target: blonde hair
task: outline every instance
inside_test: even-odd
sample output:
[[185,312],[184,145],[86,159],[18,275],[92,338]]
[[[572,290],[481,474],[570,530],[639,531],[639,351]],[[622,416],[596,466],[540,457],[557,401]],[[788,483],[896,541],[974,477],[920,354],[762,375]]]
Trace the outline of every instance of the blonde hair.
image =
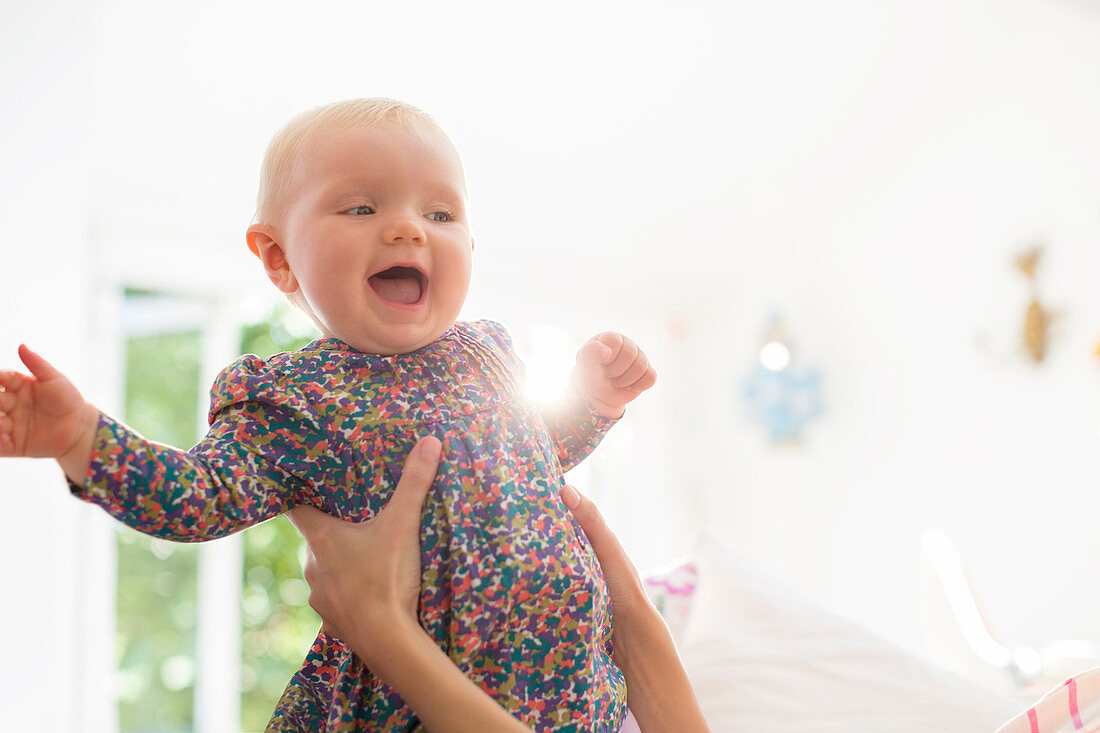
[[436,121],[427,113],[417,107],[394,99],[377,97],[346,100],[317,107],[297,115],[276,132],[266,150],[262,165],[254,223],[270,223],[284,205],[297,161],[302,150],[315,134],[322,130],[335,131],[361,126],[391,125],[403,130],[431,130],[447,137]]

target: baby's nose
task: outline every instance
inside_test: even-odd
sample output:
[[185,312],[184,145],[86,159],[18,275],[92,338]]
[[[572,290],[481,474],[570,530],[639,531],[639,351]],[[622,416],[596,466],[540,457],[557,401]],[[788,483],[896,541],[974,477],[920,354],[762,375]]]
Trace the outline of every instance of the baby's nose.
[[385,241],[392,243],[424,243],[424,228],[416,217],[401,215],[393,218],[388,224],[384,234]]

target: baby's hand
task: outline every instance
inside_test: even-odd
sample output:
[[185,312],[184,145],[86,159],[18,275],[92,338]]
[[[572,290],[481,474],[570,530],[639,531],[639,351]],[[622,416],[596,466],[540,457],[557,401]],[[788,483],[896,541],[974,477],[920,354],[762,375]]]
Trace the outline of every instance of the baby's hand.
[[644,391],[653,386],[656,380],[656,374],[645,355],[633,341],[616,332],[604,332],[587,341],[577,353],[577,361],[571,378],[579,392],[599,415],[611,418],[620,418],[626,405]]
[[[98,414],[94,407],[85,401],[73,383],[40,356],[22,344],[19,349],[19,356],[33,376],[29,376],[16,371],[0,370],[0,457],[43,457],[60,459],[83,443],[87,443],[89,453]],[[88,457],[86,453],[82,458],[86,467]]]

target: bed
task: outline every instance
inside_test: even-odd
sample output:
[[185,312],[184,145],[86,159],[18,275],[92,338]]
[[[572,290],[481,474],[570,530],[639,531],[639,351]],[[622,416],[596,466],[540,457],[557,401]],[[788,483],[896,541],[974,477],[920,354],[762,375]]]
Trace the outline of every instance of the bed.
[[[1009,699],[931,665],[852,622],[830,614],[744,562],[713,537],[703,537],[691,561],[645,579],[650,595],[668,622],[711,728],[716,733],[972,733],[1002,729],[1004,733],[1053,733],[1061,728],[1002,728],[1009,720],[1027,719],[1018,700]],[[1099,674],[1094,683],[1100,692]]]

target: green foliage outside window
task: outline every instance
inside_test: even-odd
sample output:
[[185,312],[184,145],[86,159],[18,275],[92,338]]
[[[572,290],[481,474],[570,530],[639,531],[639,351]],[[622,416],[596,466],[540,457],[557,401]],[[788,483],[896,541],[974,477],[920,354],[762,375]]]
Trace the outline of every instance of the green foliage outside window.
[[[118,524],[117,628],[116,633],[117,687],[120,730],[126,733],[175,733],[191,730],[194,680],[197,556],[195,546],[154,539]],[[196,442],[199,390],[200,336],[197,331],[131,339],[127,342],[124,421],[152,440],[187,447]]]
[[[120,730],[124,733],[182,733],[193,728],[197,565],[197,546],[153,539],[120,525],[118,530],[117,679]],[[304,657],[321,622],[307,604],[308,590],[300,572],[305,543],[283,516],[246,531],[242,599],[242,628],[241,731],[263,731],[279,696]],[[191,446],[198,440],[199,405],[205,406],[208,394],[198,381],[201,359],[201,334],[196,331],[130,339],[127,344],[125,421],[148,438],[176,446]],[[241,352],[263,356],[300,347],[313,338],[296,314],[283,305],[263,321],[242,330]]]

